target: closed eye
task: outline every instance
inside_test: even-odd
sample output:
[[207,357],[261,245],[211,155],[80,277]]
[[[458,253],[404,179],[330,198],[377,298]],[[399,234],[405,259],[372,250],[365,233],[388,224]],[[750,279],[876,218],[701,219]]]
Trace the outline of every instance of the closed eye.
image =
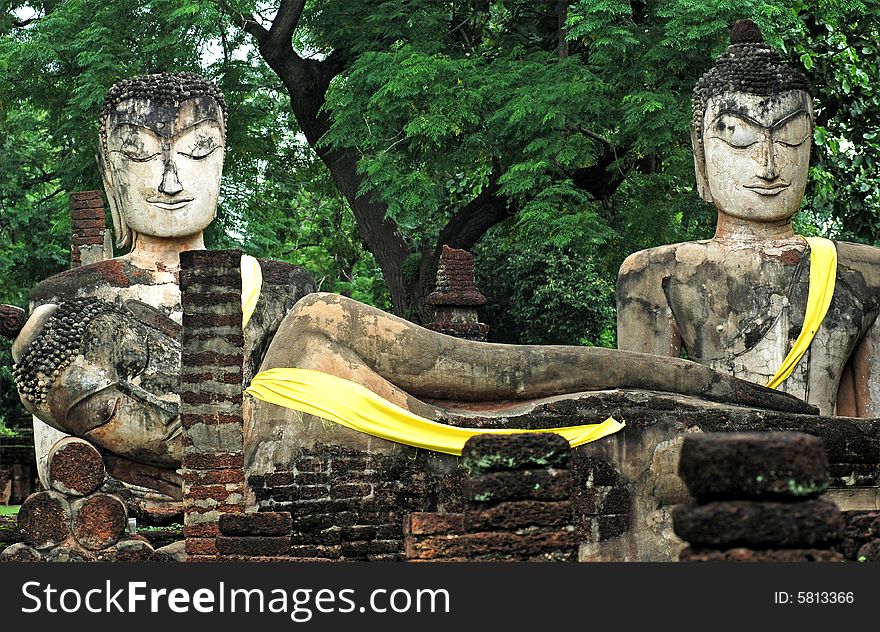
[[773,136],[774,141],[788,147],[796,147],[801,145],[811,136],[812,130],[812,125],[808,114],[804,112],[799,112],[774,125]]
[[743,118],[729,114],[721,114],[712,124],[708,131],[710,137],[721,140],[730,146],[738,149],[747,148],[761,141],[764,135],[760,128]]
[[194,150],[187,152],[178,152],[178,154],[193,160],[202,160],[206,158],[215,152],[220,147],[216,145],[208,149],[204,149]]
[[159,153],[147,154],[140,154],[129,151],[123,150],[114,150],[115,153],[120,153],[130,160],[136,162],[141,162],[141,163],[150,161],[159,156]]

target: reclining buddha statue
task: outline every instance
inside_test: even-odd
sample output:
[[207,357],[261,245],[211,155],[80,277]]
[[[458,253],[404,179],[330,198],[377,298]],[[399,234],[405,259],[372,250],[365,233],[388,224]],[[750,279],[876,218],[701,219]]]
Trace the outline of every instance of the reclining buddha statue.
[[[24,407],[49,426],[87,439],[103,449],[106,459],[127,464],[110,470],[121,479],[172,494],[182,453],[179,408],[181,306],[178,276],[180,252],[203,248],[202,234],[215,215],[223,159],[225,114],[222,96],[213,84],[193,75],[153,75],[124,81],[110,89],[101,117],[100,162],[118,239],[132,248],[128,255],[69,271],[46,280],[32,292],[32,312],[14,344],[15,378]],[[343,296],[316,292],[306,272],[282,262],[258,261],[263,285],[245,328],[245,383],[274,369],[292,369],[330,377],[368,392],[377,400],[427,423],[452,410],[476,416],[487,410],[509,409],[604,389],[648,389],[710,401],[811,413],[814,409],[795,398],[729,376],[694,362],[633,352],[588,347],[503,345],[458,339],[419,326]],[[286,408],[261,393],[256,379],[246,400],[245,449],[249,462],[280,459],[289,445],[296,445],[304,423],[314,423],[314,407]],[[364,434],[320,421],[329,440],[345,442]],[[395,441],[417,445],[393,433],[372,439],[374,449],[392,449]],[[604,434],[621,429],[612,423]]]

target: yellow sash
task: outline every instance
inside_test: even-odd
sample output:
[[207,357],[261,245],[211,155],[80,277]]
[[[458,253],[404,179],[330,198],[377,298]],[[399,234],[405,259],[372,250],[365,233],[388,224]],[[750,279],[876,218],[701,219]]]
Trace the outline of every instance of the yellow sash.
[[835,244],[827,239],[815,237],[806,238],[810,248],[810,280],[806,312],[803,327],[791,350],[775,374],[766,385],[775,389],[785,381],[806,352],[826,315],[832,299],[835,287],[837,263],[837,254]]
[[480,434],[509,434],[539,432],[554,432],[564,437],[573,447],[597,440],[620,430],[626,425],[610,417],[602,423],[546,429],[487,429],[454,427],[420,417],[388,401],[361,385],[323,372],[293,368],[275,368],[258,373],[245,392],[258,399],[320,417],[367,434],[403,444],[449,454],[460,455],[466,440]]
[[242,280],[242,328],[244,329],[248,323],[253,313],[261,292],[262,280],[262,274],[260,265],[257,259],[248,255],[242,255],[240,264]]

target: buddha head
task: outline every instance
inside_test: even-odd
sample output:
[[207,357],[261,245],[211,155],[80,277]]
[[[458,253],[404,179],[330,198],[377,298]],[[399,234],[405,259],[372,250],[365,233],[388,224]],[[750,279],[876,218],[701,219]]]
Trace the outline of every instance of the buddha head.
[[[86,439],[110,452],[139,462],[162,467],[179,467],[182,445],[177,393],[180,370],[180,347],[169,328],[177,325],[162,326],[164,317],[144,304],[134,301],[139,309],[121,308],[97,299],[83,298],[46,306],[35,312],[18,340],[24,344],[13,349],[15,361],[13,375],[20,398],[26,409],[52,427]],[[148,312],[150,317],[137,316]]]
[[226,122],[224,96],[214,84],[192,73],[146,75],[125,80],[114,85],[107,94],[101,114],[99,161],[119,247],[132,245],[140,234],[161,238],[184,237],[200,234],[215,219],[224,154]]
[[714,203],[720,213],[743,220],[759,222],[776,222],[789,220],[799,208],[806,187],[813,125],[813,109],[809,82],[803,74],[781,63],[777,52],[765,43],[758,27],[749,20],[740,20],[733,27],[729,48],[697,83],[693,97],[693,116],[691,130],[698,190],[704,201]]

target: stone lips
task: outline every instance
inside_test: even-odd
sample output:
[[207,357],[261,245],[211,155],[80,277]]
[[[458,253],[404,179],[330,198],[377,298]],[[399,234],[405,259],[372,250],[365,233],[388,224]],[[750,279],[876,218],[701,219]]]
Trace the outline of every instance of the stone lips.
[[679,466],[679,474],[693,496],[700,500],[751,499],[799,499],[816,497],[827,489],[829,481],[829,466],[823,442],[819,437],[793,432],[762,432],[758,433],[718,433],[690,434],[684,437]]
[[783,548],[812,548],[839,540],[843,527],[842,515],[833,503],[815,500],[790,503],[749,501],[729,501],[676,507],[673,513],[674,533],[696,547],[721,548],[745,547],[758,549]]

